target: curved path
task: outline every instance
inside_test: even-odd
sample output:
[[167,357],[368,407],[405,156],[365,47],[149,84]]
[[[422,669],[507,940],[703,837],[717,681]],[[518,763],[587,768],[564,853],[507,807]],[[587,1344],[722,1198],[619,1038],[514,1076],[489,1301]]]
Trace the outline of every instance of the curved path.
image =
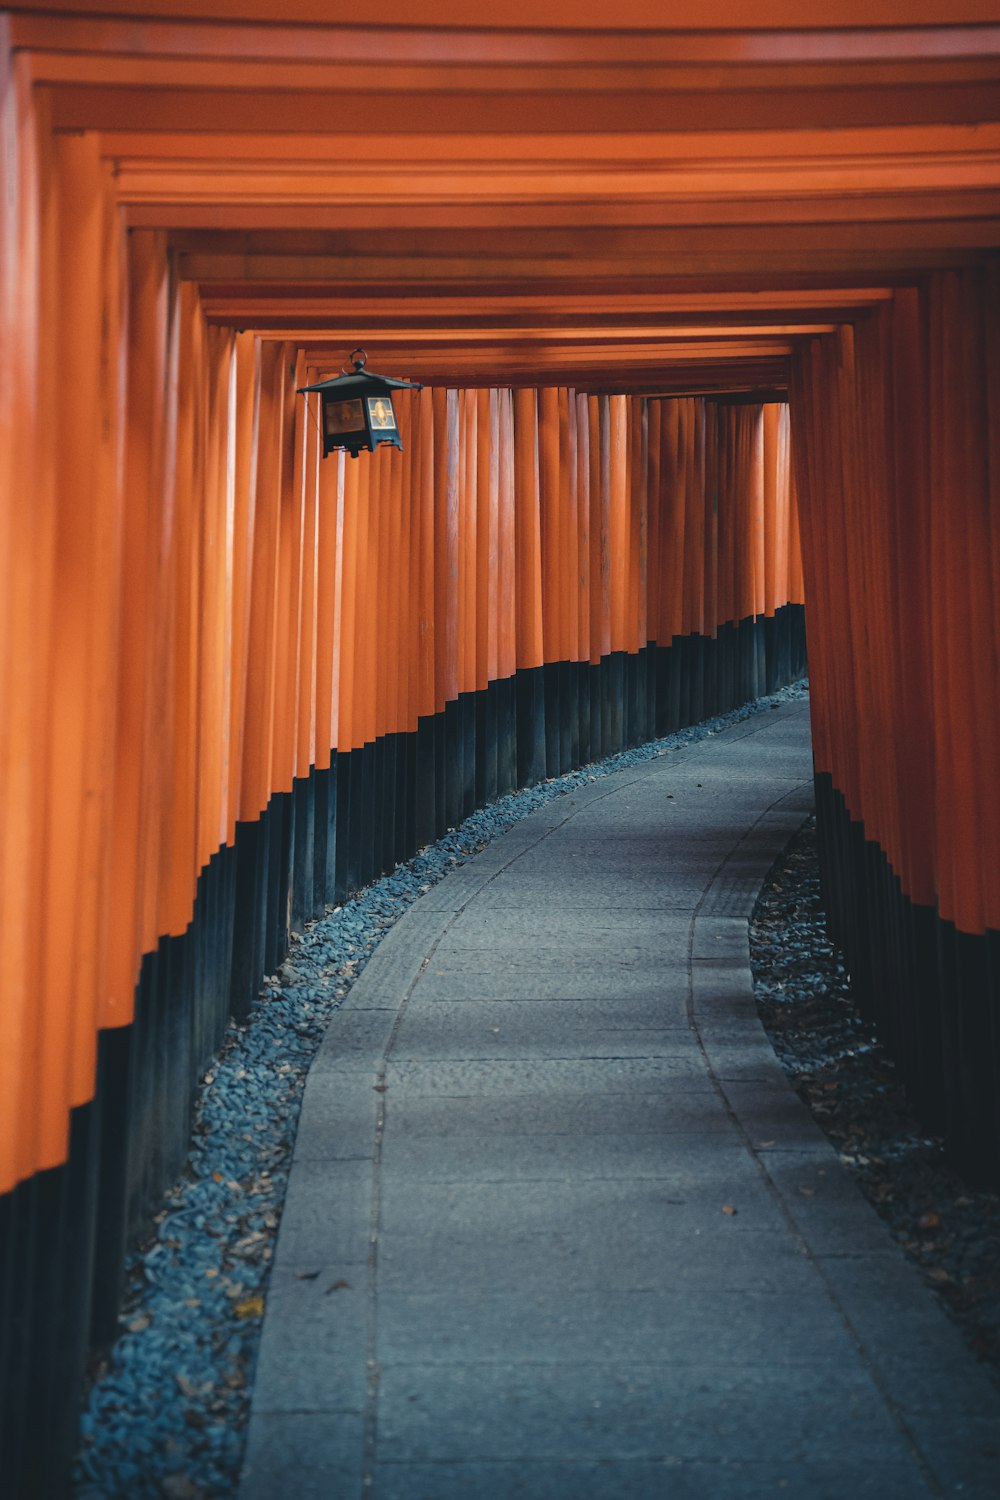
[[828,1500],[1000,1495],[1000,1399],[789,1088],[756,1017],[748,963],[747,918],[767,870],[812,804],[807,702],[798,701],[548,803],[434,888],[393,927],[336,1016],[309,1078],[267,1307],[241,1496],[246,1500],[515,1500],[746,1500],[783,1495]]

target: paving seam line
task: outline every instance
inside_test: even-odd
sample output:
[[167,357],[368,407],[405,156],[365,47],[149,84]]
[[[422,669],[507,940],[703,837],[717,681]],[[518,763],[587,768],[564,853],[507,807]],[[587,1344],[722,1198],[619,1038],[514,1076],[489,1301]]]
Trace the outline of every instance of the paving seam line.
[[[372,1180],[367,1267],[366,1326],[366,1399],[363,1423],[362,1492],[374,1496],[377,1449],[378,1403],[381,1372],[377,1361],[377,1301],[378,1255],[381,1209],[381,1175],[382,1151],[387,1109],[387,1070],[411,996],[447,932],[468,905],[519,859],[583,810],[574,797],[564,816],[551,822],[551,808],[546,804],[509,829],[494,844],[502,844],[507,835],[530,826],[535,819],[544,824],[532,840],[511,840],[517,847],[482,883],[451,910],[443,912],[440,930],[428,948],[424,945],[424,957],[415,974],[408,982],[396,1010],[390,1030],[375,1069],[376,1110],[372,1162]],[[583,803],[586,808],[641,779],[632,775],[626,782],[610,775],[606,786],[600,783],[579,789],[587,794]],[[352,997],[364,992],[365,973],[352,990]],[[401,931],[406,915],[394,930]],[[409,910],[418,911],[419,900]]]

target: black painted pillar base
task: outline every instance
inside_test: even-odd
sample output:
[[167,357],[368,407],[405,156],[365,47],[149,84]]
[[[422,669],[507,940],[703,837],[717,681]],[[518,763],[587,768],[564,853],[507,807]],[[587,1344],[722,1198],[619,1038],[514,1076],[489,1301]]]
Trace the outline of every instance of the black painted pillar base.
[[1000,934],[993,932],[964,934],[932,908],[911,903],[880,846],[865,837],[863,826],[851,818],[842,796],[824,772],[816,777],[817,817],[824,899],[832,935],[845,954],[857,1003],[896,1062],[912,1106],[928,1130],[942,1134],[957,1166],[975,1180],[1000,1185]]

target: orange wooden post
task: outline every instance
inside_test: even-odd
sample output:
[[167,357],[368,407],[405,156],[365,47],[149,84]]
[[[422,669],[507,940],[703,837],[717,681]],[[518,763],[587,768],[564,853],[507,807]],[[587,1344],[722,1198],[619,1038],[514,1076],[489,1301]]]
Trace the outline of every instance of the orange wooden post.
[[664,513],[662,450],[662,423],[664,404],[660,401],[644,401],[644,407],[647,426],[646,495],[647,532],[646,537],[647,558],[646,613],[643,644],[654,642],[669,645],[669,639],[663,640],[662,620],[664,583],[662,549],[663,545]]
[[497,588],[498,610],[498,669],[500,678],[512,678],[518,666],[516,622],[515,467],[514,438],[514,409],[512,392],[499,389],[495,394],[498,422],[498,549],[499,563]]
[[686,401],[682,410],[684,502],[684,548],[681,634],[704,634],[704,571],[704,490],[706,479],[706,453],[711,453],[715,426],[701,401]]
[[682,439],[682,404],[678,400],[658,403],[661,415],[660,430],[660,504],[661,510],[659,568],[661,596],[658,641],[661,646],[669,646],[681,628],[684,568],[684,531],[685,517]]
[[360,461],[342,458],[344,478],[343,501],[343,552],[340,623],[338,694],[339,711],[338,724],[338,752],[347,752],[363,743],[363,727],[360,723],[359,696],[355,687],[361,653],[358,638],[358,607],[359,571],[360,535],[362,505]]
[[498,436],[495,404],[488,389],[476,391],[477,423],[476,480],[476,686],[482,692],[499,676],[497,658],[498,622],[497,610],[499,473],[498,464]]
[[986,704],[988,728],[980,743],[979,782],[988,813],[981,827],[984,885],[984,913],[987,931],[1000,931],[1000,870],[994,853],[1000,845],[1000,798],[996,797],[994,771],[1000,751],[1000,709],[993,666],[1000,658],[1000,530],[1000,457],[996,444],[996,405],[1000,388],[1000,275],[994,262],[976,272],[977,304],[974,314],[976,327],[981,330],[983,383],[969,391],[972,399],[978,401],[979,452],[983,460],[981,504],[976,511],[980,547],[973,538],[973,550],[979,550],[980,589],[986,650],[973,643],[978,677],[978,702]]
[[[401,429],[404,441],[405,464],[403,474],[400,524],[402,577],[399,619],[400,689],[401,726],[408,732],[416,732],[419,715],[419,581],[420,577],[419,518],[420,430],[418,398],[406,392],[405,402],[401,403]],[[414,795],[413,782],[407,781],[407,795]]]
[[[105,799],[111,796],[105,768],[113,764],[108,735],[115,709],[101,655],[112,649],[108,620],[116,598],[118,494],[101,486],[110,477],[99,461],[99,381],[102,308],[99,287],[87,273],[102,254],[101,172],[93,142],[83,137],[58,138],[54,165],[59,189],[59,253],[56,265],[58,315],[66,345],[61,370],[73,395],[60,412],[56,433],[54,563],[50,662],[42,664],[51,694],[44,735],[38,747],[47,761],[46,817],[39,831],[46,849],[44,902],[63,916],[39,951],[37,1063],[41,1111],[38,1166],[56,1166],[66,1155],[69,1106],[84,1102],[93,1089],[99,1007],[97,997],[99,932],[107,896],[102,845]],[[95,722],[95,708],[112,718]]]
[[787,600],[787,560],[783,555],[787,542],[787,492],[783,488],[784,474],[783,470],[780,421],[783,408],[775,402],[763,404],[761,411],[761,445],[763,536],[763,613],[771,618]]
[[478,407],[475,391],[460,391],[459,402],[460,435],[459,518],[459,549],[461,576],[459,627],[460,651],[459,695],[472,693],[476,690],[477,547],[478,508],[476,491],[478,472]]
[[560,459],[560,391],[554,387],[545,387],[538,392],[538,413],[537,420],[542,631],[542,653],[545,663],[555,663],[567,659],[566,630],[567,601],[565,597],[562,562],[564,554],[562,473]]
[[[301,778],[308,776],[312,768],[319,766],[320,743],[317,712],[319,695],[320,615],[322,597],[330,591],[331,576],[320,572],[319,564],[321,544],[319,486],[320,461],[315,431],[305,405],[306,398],[294,394],[307,380],[304,352],[298,351],[290,393],[294,402],[292,424],[296,470],[296,490],[301,496],[303,516],[301,584],[298,718],[295,774]],[[329,744],[322,751],[324,767],[329,765]],[[328,713],[328,697],[323,701]]]
[[434,393],[426,388],[417,397],[419,408],[419,443],[420,465],[415,503],[417,516],[419,569],[418,588],[419,611],[417,637],[419,648],[417,663],[419,682],[419,713],[422,718],[436,713],[438,705],[436,701],[437,619],[435,607],[435,522],[434,499],[435,455]]
[[[985,791],[978,767],[978,743],[990,741],[990,716],[977,685],[973,662],[982,650],[974,623],[989,617],[989,604],[981,598],[983,551],[990,557],[986,531],[975,519],[983,509],[981,454],[977,454],[976,394],[969,390],[969,371],[982,367],[974,349],[975,336],[965,317],[968,301],[966,272],[946,272],[936,278],[930,290],[930,403],[937,422],[930,435],[931,511],[931,579],[932,649],[935,707],[937,835],[935,844],[940,915],[966,933],[985,932],[980,825],[985,808],[977,794]],[[987,691],[996,695],[995,679]]]
[[[41,355],[45,338],[54,332],[49,298],[43,205],[50,198],[46,99],[32,89],[29,59],[9,50],[9,18],[0,21],[0,148],[3,152],[6,197],[0,221],[0,324],[4,354],[0,367],[0,622],[5,649],[0,654],[0,781],[4,791],[4,815],[0,822],[0,913],[7,959],[19,973],[27,973],[43,939],[45,850],[37,828],[38,809],[45,802],[47,767],[37,752],[46,735],[56,501],[54,454],[41,435],[49,414]],[[8,1191],[38,1166],[39,1078],[37,1038],[42,1000],[35,987],[17,985],[0,1008],[0,1191]],[[14,501],[30,495],[30,505]]]
[[[353,563],[351,666],[343,672],[342,683],[349,688],[350,739],[347,747],[353,752],[350,760],[347,887],[363,885],[371,878],[370,845],[367,836],[372,808],[371,759],[362,752],[371,741],[374,694],[371,627],[372,602],[371,549],[374,533],[372,502],[372,464],[362,459],[348,459],[344,518],[351,523]],[[343,666],[347,668],[345,633]]]
[[456,477],[454,467],[455,456],[451,441],[450,391],[437,389],[432,392],[433,420],[433,487],[429,499],[433,514],[434,608],[435,625],[434,640],[434,712],[440,712],[448,700],[456,695],[452,675],[456,638],[455,602],[453,584],[457,560],[454,554],[454,506],[458,497],[450,489]]
[[295,398],[293,376],[289,368],[291,349],[280,343],[273,370],[274,432],[278,519],[278,551],[274,617],[273,676],[271,719],[272,765],[269,792],[291,792],[296,756],[297,707],[303,512],[301,487],[297,480],[293,431]]
[[[728,502],[745,537],[746,495],[741,491],[738,447],[732,442],[733,426],[729,411],[712,402],[702,402],[701,407],[706,429],[704,448],[705,465],[695,497],[696,510],[700,513],[698,529],[700,560],[698,575],[700,590],[699,633],[714,640],[720,622],[718,569],[719,559],[720,504]],[[724,485],[726,489],[725,501],[721,492]],[[743,566],[746,570],[748,561],[745,556]]]
[[[414,727],[408,721],[405,679],[406,671],[403,644],[409,627],[408,570],[409,545],[408,530],[409,483],[405,456],[382,451],[390,466],[386,544],[389,573],[384,607],[387,619],[387,684],[386,727],[389,734],[400,734]],[[405,447],[410,437],[408,417],[410,404],[401,402],[397,419]]]
[[591,569],[592,547],[591,484],[592,467],[591,458],[591,402],[585,393],[574,393],[577,462],[576,466],[577,568],[578,601],[577,622],[577,662],[589,664],[593,659],[591,624]]
[[339,749],[341,741],[341,708],[344,646],[346,537],[345,533],[346,455],[341,451],[337,456],[332,480],[331,519],[335,533],[333,546],[335,559],[334,584],[333,635],[331,653],[332,677],[331,710],[331,742],[333,749]]
[[357,471],[355,530],[354,652],[355,656],[352,690],[352,713],[354,717],[352,748],[362,748],[374,740],[376,675],[375,670],[375,617],[378,607],[375,562],[379,504],[379,478],[372,463],[351,459],[350,468]]
[[160,595],[160,537],[162,521],[163,416],[166,381],[166,261],[164,236],[144,230],[129,236],[127,386],[124,490],[130,501],[122,507],[121,568],[119,600],[118,689],[115,734],[115,816],[112,824],[111,881],[116,917],[110,927],[104,1025],[124,1025],[132,1019],[134,992],[140,956],[158,936],[150,897],[156,889],[151,781],[155,751],[150,735],[157,681],[154,671],[156,605]]
[[259,396],[259,343],[250,333],[234,335],[231,404],[232,439],[229,456],[232,521],[232,655],[230,667],[230,785],[228,823],[230,841],[234,840],[237,820],[243,815],[243,780],[247,731],[247,704],[256,490],[256,436]]
[[[315,620],[315,738],[314,763],[320,776],[326,779],[326,824],[319,836],[328,841],[325,860],[317,865],[322,884],[316,895],[329,903],[336,896],[336,856],[338,833],[336,810],[336,782],[329,774],[333,762],[336,743],[336,623],[341,601],[338,584],[340,558],[338,512],[340,457],[322,460],[319,425],[306,403],[317,398],[303,397],[301,410],[306,448],[306,469],[309,491],[315,498],[316,515]],[[311,373],[306,367],[296,385],[312,383]],[[319,812],[324,810],[321,798]]]
[[227,842],[231,763],[229,697],[233,607],[232,536],[233,498],[230,483],[230,451],[234,436],[230,426],[232,382],[232,337],[226,329],[208,329],[206,351],[208,381],[206,459],[206,497],[203,520],[204,580],[212,586],[206,589],[204,603],[206,622],[203,677],[203,716],[209,724],[215,760],[209,799],[204,800],[204,845],[209,859]]
[[749,467],[753,574],[753,614],[757,619],[767,614],[767,545],[765,507],[764,436],[763,407],[755,405],[742,408],[745,415],[745,440]]
[[628,559],[626,587],[628,650],[637,653],[645,648],[648,636],[648,529],[649,467],[647,403],[630,399],[627,411],[630,438],[628,496],[629,510]]
[[563,513],[560,562],[564,603],[565,656],[568,662],[577,663],[580,659],[579,631],[582,584],[579,569],[579,469],[577,404],[575,392],[566,388],[560,392],[560,467],[563,498]]
[[276,369],[283,355],[276,345],[261,344],[257,369],[258,383],[253,544],[247,662],[246,723],[243,752],[241,818],[256,819],[267,805],[273,782],[273,718],[277,600],[280,539],[280,446],[277,430],[281,409]]
[[626,402],[623,396],[609,396],[601,408],[606,413],[607,477],[608,611],[608,649],[613,652],[628,651],[626,588],[628,583],[628,452],[626,422]]
[[608,606],[610,567],[608,540],[609,450],[607,413],[607,398],[598,396],[588,398],[589,442],[590,587],[590,663],[597,665],[610,649],[610,612]]
[[786,551],[788,575],[787,596],[790,602],[805,604],[805,590],[802,555],[800,513],[796,474],[795,451],[791,428],[790,407],[786,412],[783,424],[783,443],[788,455],[786,464],[787,482],[787,534]]

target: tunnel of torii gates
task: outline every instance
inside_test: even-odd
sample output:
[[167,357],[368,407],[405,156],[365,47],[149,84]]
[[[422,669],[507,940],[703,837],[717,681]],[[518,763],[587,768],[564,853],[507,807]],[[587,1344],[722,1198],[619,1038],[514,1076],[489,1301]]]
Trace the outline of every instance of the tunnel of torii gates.
[[[787,0],[674,8],[663,1],[384,1],[339,23],[322,0],[110,0],[49,0],[0,12],[3,204],[0,240],[0,691],[2,986],[0,1005],[0,1276],[5,1477],[63,1474],[87,1352],[113,1333],[124,1256],[184,1159],[194,1087],[233,1012],[241,1016],[297,926],[499,794],[740,703],[803,672],[806,622],[825,889],[832,927],[923,1119],[979,1177],[1000,1170],[1000,692],[1000,3],[829,0],[813,14]],[[295,389],[336,372],[358,344],[374,369],[424,384],[396,398],[404,450],[321,459],[315,401]]]

